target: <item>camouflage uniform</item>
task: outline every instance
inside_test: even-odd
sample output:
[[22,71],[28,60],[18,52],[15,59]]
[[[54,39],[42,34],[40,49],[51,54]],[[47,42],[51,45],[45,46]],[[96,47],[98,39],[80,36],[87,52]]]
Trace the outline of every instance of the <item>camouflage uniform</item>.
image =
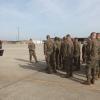
[[52,41],[49,36],[46,37],[49,37],[49,39],[47,39],[46,43],[45,41],[44,49],[45,59],[46,57],[47,69],[48,73],[52,74],[50,73],[55,72],[56,72],[56,69],[54,65],[54,58],[53,60],[54,56],[53,58],[54,54],[53,53],[54,45],[53,41]]
[[58,70],[60,67],[61,63],[60,59],[61,60],[60,58],[61,56],[60,52],[61,48],[61,42],[59,38],[55,37],[54,42],[54,60],[55,66]]
[[87,44],[85,42],[82,47],[82,55],[83,63],[87,64],[86,63],[87,53],[86,55],[87,51]]
[[61,48],[60,53],[61,57],[60,55],[60,59],[61,63],[60,61],[61,65],[61,69],[65,69],[64,66],[64,42],[66,38],[64,36],[61,42],[61,46],[60,50]]
[[73,60],[73,53],[74,49],[73,42],[70,40],[66,40],[64,43],[64,52],[63,50],[64,54],[64,66],[66,70],[66,76],[64,77],[69,77],[73,76],[73,70],[72,66]]
[[35,51],[35,45],[32,41],[31,38],[28,44],[29,52],[30,58],[30,62],[32,62],[32,55],[34,58],[36,63],[37,61],[37,59]]
[[96,78],[100,78],[100,39],[97,39],[98,45],[97,44],[98,52],[98,61],[96,73]]
[[93,85],[95,82],[96,71],[97,57],[97,46],[96,48],[97,43],[96,39],[92,39],[88,41],[87,48],[87,61],[86,59],[87,65],[87,81],[86,81],[88,85],[92,83]]
[[80,45],[77,39],[75,39],[74,44],[74,64],[76,68],[76,70],[79,70],[80,68]]

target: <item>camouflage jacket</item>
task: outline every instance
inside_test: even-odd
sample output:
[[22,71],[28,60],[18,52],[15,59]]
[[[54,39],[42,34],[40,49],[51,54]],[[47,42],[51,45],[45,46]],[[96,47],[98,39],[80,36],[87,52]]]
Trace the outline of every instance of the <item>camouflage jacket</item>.
[[63,47],[64,53],[64,57],[73,57],[74,47],[73,42],[71,41],[68,41],[64,42],[64,49]]
[[35,50],[35,43],[31,42],[29,42],[28,45],[29,50]]
[[88,59],[86,60],[91,61],[99,59],[98,58],[98,54],[97,41],[96,39],[92,39],[94,40],[89,40],[87,46],[87,57]]
[[97,40],[98,44],[97,46],[98,50],[98,60],[100,60],[100,39]]
[[64,40],[63,42],[62,40],[61,45],[60,51],[62,56],[64,55]]
[[83,44],[82,49],[82,56],[85,56],[86,58],[87,54],[87,44]]
[[44,53],[45,55],[50,54],[53,52],[54,44],[52,40],[50,39],[46,41],[44,45]]
[[61,47],[61,41],[58,41],[58,40],[54,42],[54,49],[55,51],[58,50],[60,51]]
[[75,42],[74,45],[74,54],[75,58],[76,56],[80,56],[80,46],[79,42]]

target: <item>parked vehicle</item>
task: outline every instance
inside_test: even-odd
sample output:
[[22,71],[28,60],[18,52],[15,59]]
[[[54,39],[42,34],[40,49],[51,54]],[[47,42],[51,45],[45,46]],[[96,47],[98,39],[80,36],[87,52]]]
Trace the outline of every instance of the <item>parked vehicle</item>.
[[0,39],[0,56],[3,56],[4,49],[3,51],[2,47],[2,41]]

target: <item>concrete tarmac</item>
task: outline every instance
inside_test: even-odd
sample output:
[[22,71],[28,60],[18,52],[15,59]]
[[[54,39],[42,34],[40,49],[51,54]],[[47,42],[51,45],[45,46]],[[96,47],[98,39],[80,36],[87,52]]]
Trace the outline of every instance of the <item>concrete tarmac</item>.
[[29,63],[29,58],[28,49],[26,44],[5,44],[7,45],[3,45],[4,50],[4,55],[2,56],[0,56],[0,100],[100,100],[100,78],[98,81],[97,80],[95,85],[87,86],[82,84],[83,81],[86,80],[85,75],[81,74],[80,72],[76,73],[75,71],[74,76],[74,77],[69,79],[61,77],[62,73],[60,71],[59,73],[50,75],[45,72],[46,64],[44,59],[43,50],[43,45],[36,45],[36,52],[39,63],[34,63],[34,61],[33,59],[33,63]]

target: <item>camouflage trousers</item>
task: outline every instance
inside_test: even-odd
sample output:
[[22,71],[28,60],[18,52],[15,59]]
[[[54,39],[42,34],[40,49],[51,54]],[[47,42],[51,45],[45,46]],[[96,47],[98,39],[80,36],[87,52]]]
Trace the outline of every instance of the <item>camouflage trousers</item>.
[[29,50],[30,62],[32,61],[32,56],[34,58],[35,62],[37,62],[37,58],[36,55],[35,50]]
[[96,73],[96,78],[100,78],[100,60],[97,61]]
[[94,68],[96,67],[92,68],[88,66],[87,66],[86,70],[87,74],[86,72],[87,76],[87,80],[90,84],[92,82],[90,81],[95,81],[96,72],[96,68]]
[[56,67],[54,63],[54,54],[52,53],[50,53],[46,55],[46,59],[47,67],[47,72],[50,73],[55,72],[56,71]]
[[59,50],[56,50],[56,52],[54,52],[54,63],[56,68],[59,69],[60,69],[61,65],[61,55]]
[[86,70],[87,80],[89,83],[93,82],[94,84],[96,77],[96,70],[97,60],[94,59],[94,60],[89,61],[89,63],[87,63]]
[[71,57],[65,57],[64,60],[64,67],[66,71],[66,75],[68,76],[72,76],[73,72],[73,65],[72,67],[73,63],[73,58]]
[[74,59],[75,70],[80,70],[80,56],[75,56]]
[[82,55],[83,64],[84,62],[86,65],[86,55]]

